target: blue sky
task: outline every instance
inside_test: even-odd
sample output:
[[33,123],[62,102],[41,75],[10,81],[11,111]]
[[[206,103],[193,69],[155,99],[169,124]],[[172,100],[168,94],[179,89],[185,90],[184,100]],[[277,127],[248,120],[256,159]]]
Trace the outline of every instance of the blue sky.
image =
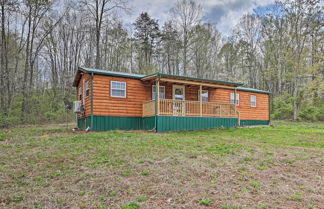
[[[204,20],[212,23],[216,25],[217,29],[225,35],[230,35],[233,28],[238,23],[240,18],[245,14],[249,12],[251,13],[255,10],[261,9],[269,5],[273,4],[276,0],[199,0],[201,1],[195,0],[203,7]],[[158,19],[160,24],[162,24],[171,17],[170,10],[175,4],[176,0],[130,0],[129,4],[132,11],[130,15],[122,15],[122,18],[126,24],[131,24],[138,17],[140,13],[144,11],[149,13],[153,18]]]

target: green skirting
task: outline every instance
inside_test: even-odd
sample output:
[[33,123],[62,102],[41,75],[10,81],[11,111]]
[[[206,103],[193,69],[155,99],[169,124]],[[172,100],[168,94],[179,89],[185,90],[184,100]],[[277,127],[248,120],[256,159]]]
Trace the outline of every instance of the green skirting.
[[269,125],[270,123],[270,121],[268,120],[240,120],[240,126],[248,126],[263,125]]
[[226,127],[224,128],[236,127],[237,125],[237,118],[228,118],[206,117],[189,117],[169,116],[157,116],[157,132],[179,131],[184,130],[197,130],[208,129]]
[[108,116],[93,116],[93,127],[91,127],[91,116],[80,119],[78,119],[78,127],[80,130],[84,130],[89,127],[91,131],[98,131],[117,130],[138,130],[142,129],[142,117],[128,117]]
[[142,120],[142,129],[147,130],[155,130],[155,127],[156,117],[154,116],[150,117],[143,117]]
[[109,116],[93,116],[93,126],[91,129],[91,117],[89,116],[87,117],[78,119],[78,127],[80,130],[84,130],[88,128],[88,127],[93,131],[98,131],[119,130],[151,130],[155,128],[155,117],[144,117],[146,118],[138,117],[131,117]]
[[216,128],[224,127],[228,128],[237,126],[237,118],[227,118],[205,117],[191,117],[169,116],[165,116],[139,117],[129,117],[107,116],[93,116],[93,127],[91,128],[91,117],[87,117],[78,119],[78,127],[80,130],[84,130],[89,127],[92,131],[124,130],[152,130],[158,132],[178,131],[185,130],[196,130]]
[[85,117],[83,118],[79,118],[77,121],[77,126],[80,130],[84,130],[88,127],[90,127],[91,122],[91,118],[89,117]]

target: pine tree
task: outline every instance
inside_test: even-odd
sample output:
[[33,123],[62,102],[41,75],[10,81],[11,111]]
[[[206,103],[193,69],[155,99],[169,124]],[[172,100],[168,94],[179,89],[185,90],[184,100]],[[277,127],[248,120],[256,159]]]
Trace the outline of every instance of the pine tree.
[[140,14],[140,15],[136,20],[134,24],[135,28],[135,32],[134,34],[137,47],[138,59],[138,63],[139,71],[142,73],[146,73],[152,69],[153,61],[152,59],[154,54],[157,53],[157,45],[159,41],[160,37],[160,32],[158,22],[157,20],[151,18],[147,12],[144,12]]

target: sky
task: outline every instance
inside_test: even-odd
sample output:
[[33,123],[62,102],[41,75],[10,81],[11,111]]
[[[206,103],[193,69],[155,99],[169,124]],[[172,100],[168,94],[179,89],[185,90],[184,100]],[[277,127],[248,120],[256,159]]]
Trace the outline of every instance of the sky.
[[[203,20],[211,23],[215,24],[217,29],[226,36],[229,36],[231,32],[235,25],[237,25],[241,17],[248,12],[252,13],[253,11],[273,4],[276,0],[195,0],[203,7]],[[177,0],[130,0],[129,4],[131,9],[131,14],[127,15],[123,15],[122,19],[125,22],[126,26],[132,24],[141,12],[148,12],[151,17],[158,20],[161,25],[167,20],[171,18],[170,10],[175,4]]]

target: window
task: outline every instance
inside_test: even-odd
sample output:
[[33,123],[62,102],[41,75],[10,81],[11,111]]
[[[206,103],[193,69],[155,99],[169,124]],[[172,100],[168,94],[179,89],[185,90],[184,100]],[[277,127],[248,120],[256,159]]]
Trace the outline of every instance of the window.
[[127,98],[126,97],[126,82],[112,81],[111,82],[111,97]]
[[88,97],[90,93],[89,88],[89,82],[87,81],[85,81],[85,88],[84,86],[85,92],[85,97]]
[[256,107],[256,96],[255,95],[251,95],[250,98],[251,107]]
[[81,102],[82,98],[82,87],[79,87],[78,97],[79,96],[78,98]]
[[[234,104],[234,93],[231,93],[230,96],[230,104]],[[238,106],[240,103],[239,98],[239,94],[236,94],[236,105]]]
[[[202,101],[204,102],[208,102],[208,90],[202,90]],[[200,90],[198,90],[198,101],[200,101]]]
[[[159,94],[161,95],[159,95],[160,99],[165,99],[165,86],[160,86],[160,90]],[[154,85],[152,85],[152,100],[155,100],[156,92],[156,86]]]

